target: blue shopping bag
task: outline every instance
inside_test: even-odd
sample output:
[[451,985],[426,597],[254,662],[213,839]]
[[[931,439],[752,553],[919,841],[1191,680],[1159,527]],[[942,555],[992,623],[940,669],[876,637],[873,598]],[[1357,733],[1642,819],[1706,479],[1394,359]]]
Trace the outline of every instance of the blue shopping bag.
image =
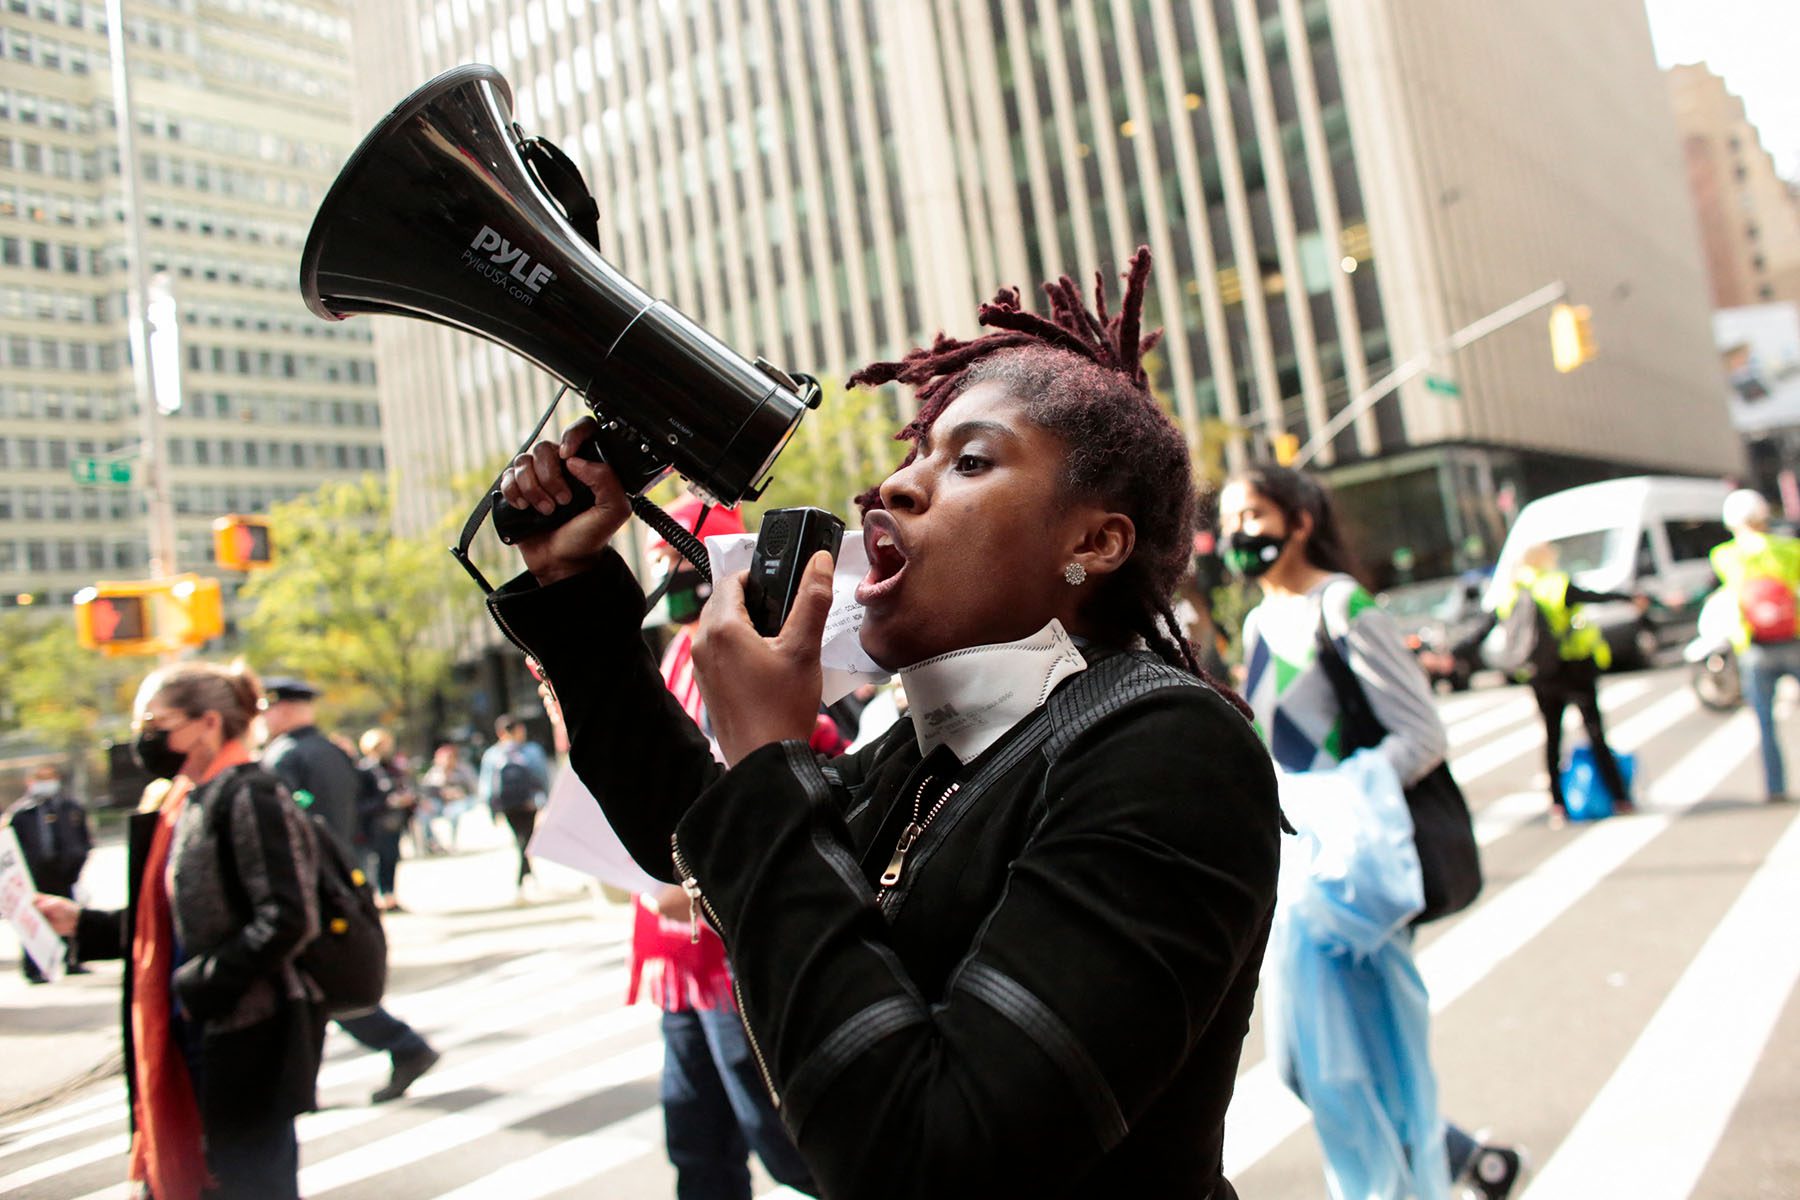
[[[1613,815],[1617,798],[1613,797],[1597,770],[1591,745],[1582,744],[1572,750],[1568,765],[1564,768],[1562,779],[1568,817],[1572,822],[1604,819]],[[1628,794],[1634,791],[1635,759],[1634,754],[1614,752]]]

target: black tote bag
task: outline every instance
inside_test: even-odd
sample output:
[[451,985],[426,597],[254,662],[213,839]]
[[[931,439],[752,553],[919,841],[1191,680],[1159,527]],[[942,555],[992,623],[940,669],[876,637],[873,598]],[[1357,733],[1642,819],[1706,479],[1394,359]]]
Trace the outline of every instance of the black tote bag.
[[[1414,823],[1414,837],[1422,874],[1424,907],[1412,924],[1422,924],[1463,911],[1478,897],[1483,884],[1479,850],[1466,801],[1445,760],[1440,762],[1430,773],[1403,791]],[[1317,658],[1335,693],[1342,716],[1341,757],[1378,745],[1388,734],[1373,711],[1361,685],[1329,636],[1322,611],[1316,636]]]

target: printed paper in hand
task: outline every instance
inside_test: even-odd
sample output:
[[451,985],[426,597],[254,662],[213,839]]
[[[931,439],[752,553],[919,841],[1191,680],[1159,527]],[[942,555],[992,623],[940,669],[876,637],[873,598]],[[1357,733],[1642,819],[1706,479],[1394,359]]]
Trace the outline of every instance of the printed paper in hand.
[[655,892],[666,885],[651,876],[636,864],[607,820],[598,802],[571,768],[565,767],[554,782],[548,803],[540,813],[526,851],[529,856],[540,857],[594,877],[606,884],[634,892]]
[[[892,674],[874,662],[863,649],[859,637],[865,609],[855,600],[855,587],[866,577],[869,567],[860,530],[846,530],[834,568],[832,605],[827,618],[821,648],[821,663],[825,673],[822,703],[831,704],[864,683],[884,683]],[[729,534],[705,538],[715,579],[748,569],[756,541],[755,534]]]
[[47,979],[54,981],[64,974],[65,945],[33,905],[32,898],[36,891],[15,834],[10,826],[0,830],[0,910],[12,925],[24,949]]

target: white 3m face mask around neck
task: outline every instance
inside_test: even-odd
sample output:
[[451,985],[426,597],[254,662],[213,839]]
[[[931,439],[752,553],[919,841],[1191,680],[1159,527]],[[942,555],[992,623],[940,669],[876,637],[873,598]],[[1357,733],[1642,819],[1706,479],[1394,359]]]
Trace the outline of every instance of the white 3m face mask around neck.
[[928,754],[940,744],[948,746],[961,762],[967,763],[998,741],[1017,722],[1043,704],[1059,682],[1088,668],[1085,658],[1058,621],[1053,619],[1039,633],[1015,642],[973,647],[945,654],[900,670],[921,754]]

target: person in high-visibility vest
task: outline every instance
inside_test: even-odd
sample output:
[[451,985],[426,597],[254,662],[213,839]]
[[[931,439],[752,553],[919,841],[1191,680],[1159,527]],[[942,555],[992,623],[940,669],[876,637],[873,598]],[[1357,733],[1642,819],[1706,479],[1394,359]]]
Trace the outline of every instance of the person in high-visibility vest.
[[1758,720],[1767,798],[1777,802],[1786,800],[1785,772],[1773,712],[1774,691],[1783,674],[1800,678],[1800,646],[1795,627],[1796,593],[1800,591],[1800,539],[1769,534],[1770,506],[1761,494],[1745,489],[1732,492],[1724,502],[1722,516],[1734,539],[1712,549],[1710,557],[1715,571],[1736,602],[1738,617],[1732,638],[1745,694]]
[[1516,586],[1500,600],[1495,616],[1503,622],[1521,598],[1528,593],[1540,608],[1558,645],[1558,668],[1551,672],[1535,674],[1529,682],[1545,726],[1545,760],[1550,782],[1552,808],[1548,818],[1553,828],[1564,824],[1567,814],[1561,770],[1561,742],[1564,712],[1571,703],[1581,714],[1601,779],[1615,799],[1615,811],[1631,811],[1635,806],[1627,791],[1617,760],[1606,740],[1598,698],[1598,678],[1611,664],[1611,650],[1599,628],[1586,622],[1581,605],[1626,600],[1647,608],[1646,598],[1623,593],[1595,592],[1577,585],[1558,565],[1558,553],[1554,544],[1544,543],[1527,548],[1515,577]]

